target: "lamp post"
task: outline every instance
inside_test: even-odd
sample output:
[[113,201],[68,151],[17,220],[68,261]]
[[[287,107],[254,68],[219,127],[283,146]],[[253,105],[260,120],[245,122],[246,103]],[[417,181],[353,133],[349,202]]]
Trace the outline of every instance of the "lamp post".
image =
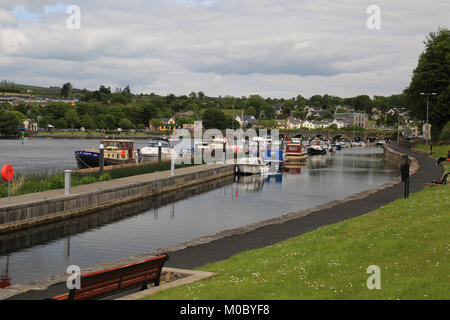
[[429,93],[421,92],[420,95],[426,95],[427,97],[427,106],[426,123],[427,132],[426,137],[426,144],[428,147],[428,142],[429,128],[428,117],[429,119],[429,96],[432,95],[437,95],[437,93]]

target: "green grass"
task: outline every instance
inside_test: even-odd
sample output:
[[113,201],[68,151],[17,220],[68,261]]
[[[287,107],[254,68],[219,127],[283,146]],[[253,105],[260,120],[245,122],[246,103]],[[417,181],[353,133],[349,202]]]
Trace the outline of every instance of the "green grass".
[[[15,176],[11,183],[12,196],[41,192],[51,190],[64,188],[65,184],[64,172],[56,172],[51,174],[43,173],[23,173],[15,174]],[[96,174],[72,174],[72,186],[75,186],[94,183],[104,181],[111,180],[112,176],[110,172],[106,172],[102,175]],[[8,191],[7,182],[1,181],[0,184],[0,198],[8,196]]]
[[[444,186],[427,189],[413,195],[408,199],[401,199],[368,214],[342,222],[320,228],[314,231],[266,248],[244,252],[224,261],[204,266],[198,269],[219,273],[215,277],[188,285],[166,290],[151,296],[146,299],[200,299],[230,299],[234,300],[251,299],[405,299],[450,299],[449,283],[450,267],[448,259],[450,247],[450,186]],[[370,265],[378,265],[381,270],[381,290],[369,290],[366,285],[367,278],[371,275],[365,272]]]
[[[448,151],[449,149],[450,151],[450,145],[448,144],[444,144],[440,145],[434,145],[432,146],[433,154],[431,155],[434,159],[438,159],[441,157],[447,157]],[[417,144],[412,148],[419,150],[424,151],[429,153],[430,151],[429,146],[428,146],[424,144]],[[446,162],[442,163],[447,173],[448,172],[450,171],[450,164]]]

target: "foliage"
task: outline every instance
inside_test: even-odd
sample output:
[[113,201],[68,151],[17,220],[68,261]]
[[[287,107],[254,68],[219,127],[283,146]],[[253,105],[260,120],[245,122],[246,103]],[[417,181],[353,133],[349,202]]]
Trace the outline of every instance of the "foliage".
[[72,85],[69,81],[68,83],[65,83],[62,87],[61,92],[61,96],[65,98],[68,98],[70,94],[70,92],[72,89]]
[[18,126],[22,125],[24,115],[17,111],[6,111],[2,109],[0,109],[0,135],[6,135],[4,136],[16,134],[15,133]]
[[405,91],[406,97],[414,115],[419,119],[426,120],[426,111],[427,97],[419,94],[422,93],[437,93],[437,96],[429,96],[429,121],[432,126],[432,136],[437,137],[450,117],[450,109],[449,105],[450,101],[450,30],[444,28],[437,31],[429,33],[426,39],[424,52],[420,55],[417,67],[413,72],[411,82],[409,86]]
[[450,122],[449,120],[443,128],[441,132],[440,137],[439,137],[441,141],[450,141]]
[[208,109],[204,112],[203,117],[203,126],[207,129],[216,128],[214,129],[224,130],[230,128],[237,128],[239,127],[239,123],[236,124],[232,117],[230,116],[225,115],[223,112],[218,109]]

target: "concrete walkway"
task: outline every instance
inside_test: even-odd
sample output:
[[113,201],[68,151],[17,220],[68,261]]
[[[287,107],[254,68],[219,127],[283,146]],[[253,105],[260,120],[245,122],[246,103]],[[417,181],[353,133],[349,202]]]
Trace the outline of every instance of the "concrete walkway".
[[[190,269],[202,266],[206,264],[223,260],[243,251],[265,247],[314,230],[320,227],[362,215],[370,212],[395,200],[403,197],[403,184],[397,184],[393,186],[376,192],[363,199],[359,199],[337,205],[331,208],[320,210],[300,218],[288,221],[284,223],[271,225],[240,235],[234,235],[205,244],[170,253],[170,259],[165,266],[186,269]],[[435,160],[427,156],[413,152],[407,149],[392,145],[393,149],[415,157],[418,161],[420,168],[410,179],[410,193],[418,192],[424,188],[424,184],[441,176],[444,168],[437,166]],[[43,291],[31,291],[9,298],[15,300],[42,299],[66,292],[65,284],[57,284]],[[136,291],[128,291],[115,296],[108,297],[111,299],[130,294]]]
[[[94,191],[111,189],[116,187],[120,187],[142,182],[155,180],[156,178],[160,179],[168,177],[172,174],[170,170],[160,172],[128,177],[95,183],[72,187],[71,191],[71,195],[89,194]],[[65,189],[58,189],[37,193],[28,194],[12,197],[11,198],[11,205],[20,204],[27,204],[47,200],[65,198]],[[211,169],[221,167],[222,165],[215,164],[213,165],[200,165],[177,169],[175,171],[175,176],[202,171],[206,169]],[[0,208],[9,206],[7,197],[5,198],[0,198]]]

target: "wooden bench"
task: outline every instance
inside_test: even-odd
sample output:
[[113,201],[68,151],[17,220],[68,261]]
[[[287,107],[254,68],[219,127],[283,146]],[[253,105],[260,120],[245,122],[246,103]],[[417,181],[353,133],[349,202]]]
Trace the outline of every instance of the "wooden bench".
[[159,286],[161,271],[164,264],[168,259],[168,254],[161,255],[145,260],[91,273],[85,275],[81,275],[80,283],[81,283],[80,289],[72,289],[67,293],[53,297],[51,300],[89,300],[103,297],[125,290],[141,286],[141,290],[146,290],[149,283],[153,283],[157,286]]
[[443,185],[447,184],[447,181],[449,173],[444,173],[444,174],[441,179],[433,180],[432,183],[435,184],[439,184]]

